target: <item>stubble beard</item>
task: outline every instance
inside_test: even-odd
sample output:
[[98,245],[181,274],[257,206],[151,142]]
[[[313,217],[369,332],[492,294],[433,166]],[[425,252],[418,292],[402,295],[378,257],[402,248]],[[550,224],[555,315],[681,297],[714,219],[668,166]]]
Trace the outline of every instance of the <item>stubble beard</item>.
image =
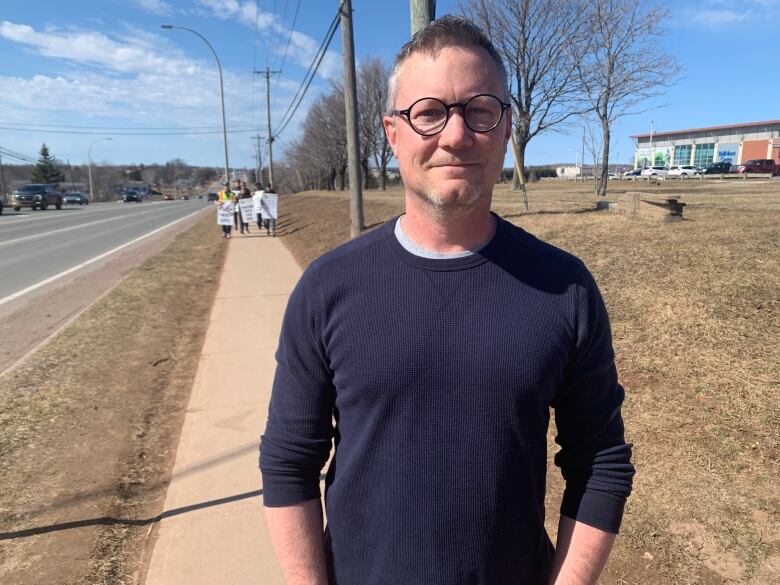
[[454,212],[463,212],[468,211],[476,207],[482,198],[482,187],[479,185],[471,184],[465,190],[445,196],[433,189],[427,189],[418,194],[419,199],[421,199],[427,209],[434,215],[439,216]]

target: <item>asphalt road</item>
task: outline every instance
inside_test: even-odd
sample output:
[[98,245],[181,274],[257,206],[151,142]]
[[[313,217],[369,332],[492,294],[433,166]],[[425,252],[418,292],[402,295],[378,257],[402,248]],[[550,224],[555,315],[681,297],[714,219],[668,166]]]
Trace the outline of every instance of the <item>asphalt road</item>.
[[97,203],[84,206],[64,206],[61,211],[51,206],[46,210],[13,212],[0,216],[0,305],[6,299],[81,265],[167,225],[207,207],[205,199],[134,203]]

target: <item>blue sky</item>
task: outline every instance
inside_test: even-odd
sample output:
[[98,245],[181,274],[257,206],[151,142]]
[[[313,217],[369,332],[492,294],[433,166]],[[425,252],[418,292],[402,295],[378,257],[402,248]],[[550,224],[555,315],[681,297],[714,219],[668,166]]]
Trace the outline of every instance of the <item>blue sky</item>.
[[[338,0],[70,0],[3,1],[0,14],[0,146],[34,157],[44,140],[58,159],[86,163],[88,147],[99,137],[113,137],[93,145],[92,160],[121,164],[162,162],[179,157],[192,164],[220,166],[223,162],[218,80],[213,57],[202,40],[185,31],[159,29],[162,22],[198,29],[214,46],[224,67],[226,102],[231,166],[254,167],[251,135],[265,132],[265,87],[251,69],[284,69],[282,74],[272,79],[272,126],[284,114],[336,12]],[[652,119],[657,131],[780,119],[780,76],[776,73],[777,28],[780,0],[702,1],[681,0],[670,6],[671,16],[661,48],[679,59],[685,76],[662,96],[643,107],[648,110],[620,121],[614,126],[612,153],[627,163],[634,149],[630,135],[649,132]],[[409,0],[353,0],[356,58],[382,57],[389,62],[409,35]],[[527,165],[574,161],[581,142],[581,130],[574,128],[534,139],[527,149]],[[274,159],[282,158],[285,141],[295,138],[312,98],[328,87],[329,79],[341,78],[341,35],[339,31],[300,110],[275,145]],[[458,11],[458,0],[437,0],[437,15]],[[140,134],[201,130],[210,133],[169,136]]]

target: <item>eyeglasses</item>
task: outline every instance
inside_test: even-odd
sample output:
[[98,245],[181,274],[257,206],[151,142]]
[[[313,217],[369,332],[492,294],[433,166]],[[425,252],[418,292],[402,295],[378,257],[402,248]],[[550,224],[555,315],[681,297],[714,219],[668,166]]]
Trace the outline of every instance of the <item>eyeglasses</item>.
[[498,97],[490,94],[478,94],[463,103],[455,103],[447,104],[436,98],[427,97],[417,100],[408,108],[404,110],[392,110],[392,115],[400,115],[406,117],[414,131],[423,136],[432,136],[442,131],[449,120],[451,110],[456,107],[460,107],[463,113],[463,118],[466,125],[470,130],[480,133],[488,132],[497,127],[504,115],[504,111],[510,108],[511,104],[502,102]]

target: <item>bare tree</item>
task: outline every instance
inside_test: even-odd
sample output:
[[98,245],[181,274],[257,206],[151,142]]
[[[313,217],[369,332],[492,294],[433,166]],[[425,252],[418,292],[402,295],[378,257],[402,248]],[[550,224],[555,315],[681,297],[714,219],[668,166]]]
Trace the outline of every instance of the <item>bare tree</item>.
[[[367,157],[372,155],[374,163],[380,174],[380,186],[382,190],[386,190],[386,177],[387,167],[392,157],[392,152],[382,123],[388,92],[388,81],[391,69],[378,58],[373,58],[362,62],[358,70],[358,98],[360,114],[360,128],[361,146],[365,151]],[[364,173],[368,175],[368,169],[364,167]]]
[[662,24],[669,14],[666,10],[641,0],[593,0],[585,6],[582,18],[588,23],[587,42],[583,47],[583,53],[575,59],[577,76],[582,84],[587,99],[601,126],[601,153],[597,165],[595,192],[601,196],[606,196],[611,132],[612,125],[619,118],[645,110],[648,100],[659,95],[678,78],[681,68],[675,59],[661,50],[657,38],[663,35]]
[[568,0],[465,0],[460,3],[462,11],[486,32],[508,66],[510,93],[513,106],[513,125],[520,177],[515,173],[513,187],[526,183],[524,167],[525,153],[528,144],[535,136],[562,127],[570,117],[584,111],[576,69],[572,61],[581,52],[575,47],[583,41],[584,22],[579,2]]

